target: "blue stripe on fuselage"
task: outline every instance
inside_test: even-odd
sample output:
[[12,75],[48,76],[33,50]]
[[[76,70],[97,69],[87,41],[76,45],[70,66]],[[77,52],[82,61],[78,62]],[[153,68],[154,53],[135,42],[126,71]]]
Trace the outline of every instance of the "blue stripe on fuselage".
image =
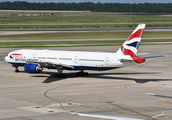
[[96,70],[100,71],[107,70],[116,69],[120,67],[100,67],[86,66],[73,66],[74,68],[74,70]]

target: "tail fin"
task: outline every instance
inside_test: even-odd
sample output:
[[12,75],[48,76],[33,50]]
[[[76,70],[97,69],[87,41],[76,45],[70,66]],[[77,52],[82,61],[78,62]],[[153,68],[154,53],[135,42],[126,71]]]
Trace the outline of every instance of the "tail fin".
[[144,29],[146,25],[147,24],[139,24],[137,27],[131,34],[128,38],[119,49],[118,52],[121,52],[125,55],[135,56],[139,47],[140,42],[144,31]]

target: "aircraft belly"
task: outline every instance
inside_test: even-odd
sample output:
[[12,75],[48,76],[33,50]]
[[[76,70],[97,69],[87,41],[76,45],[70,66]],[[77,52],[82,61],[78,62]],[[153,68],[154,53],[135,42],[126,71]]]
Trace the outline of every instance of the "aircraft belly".
[[110,67],[106,66],[102,67],[98,66],[71,66],[75,69],[73,70],[95,70],[100,71],[107,70],[116,69],[120,67]]
[[23,66],[27,63],[20,63],[12,62],[8,62],[11,64],[15,67],[18,66]]
[[120,67],[97,67],[85,66],[84,69],[87,70],[95,70],[102,71],[107,70],[116,69]]

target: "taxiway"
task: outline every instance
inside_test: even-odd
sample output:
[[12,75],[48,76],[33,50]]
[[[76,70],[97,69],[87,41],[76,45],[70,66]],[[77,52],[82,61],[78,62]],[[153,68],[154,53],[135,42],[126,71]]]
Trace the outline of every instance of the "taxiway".
[[[31,34],[38,34],[53,33],[71,33],[86,32],[131,32],[134,30],[132,29],[72,29],[68,30],[62,29],[58,29],[60,30],[0,30],[0,36],[3,35],[16,35]],[[171,32],[172,30],[171,28],[146,28],[145,31],[150,32],[163,32],[161,31],[167,32]]]

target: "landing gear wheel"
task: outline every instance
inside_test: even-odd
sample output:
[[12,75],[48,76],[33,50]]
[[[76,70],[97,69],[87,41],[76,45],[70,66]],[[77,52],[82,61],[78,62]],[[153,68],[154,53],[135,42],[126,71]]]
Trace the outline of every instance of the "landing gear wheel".
[[85,72],[85,75],[88,76],[88,72]]
[[16,73],[20,72],[18,71],[20,70],[15,70]]
[[88,76],[88,72],[83,72],[82,70],[81,72],[77,72],[76,75],[79,76]]
[[18,67],[14,67],[16,68],[15,71],[17,74],[19,71]]

